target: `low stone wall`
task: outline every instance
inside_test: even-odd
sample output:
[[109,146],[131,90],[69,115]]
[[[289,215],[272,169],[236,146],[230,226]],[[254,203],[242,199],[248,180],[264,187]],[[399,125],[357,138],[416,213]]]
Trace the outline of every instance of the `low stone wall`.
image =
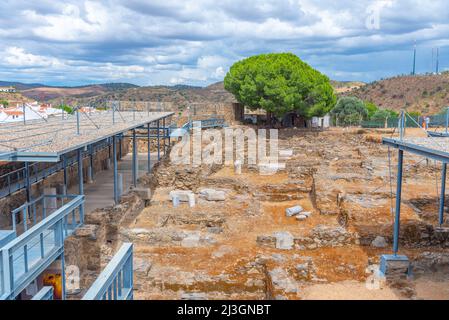
[[186,106],[171,102],[143,101],[120,101],[120,108],[123,110],[132,110],[158,112],[174,112],[174,116],[173,120],[179,125],[186,123],[189,119],[194,120],[201,120],[213,117],[217,117],[224,118],[229,125],[243,120],[243,106],[237,103],[213,103],[209,102],[199,103],[190,103]]
[[[282,233],[283,236],[292,237],[292,245],[290,249],[304,250],[306,249],[311,250],[326,247],[340,247],[353,244],[359,244],[359,238],[356,233],[352,233],[341,227],[332,227],[321,225],[319,225],[312,229],[310,236],[304,237],[295,237],[288,233]],[[257,243],[262,246],[273,248],[277,248],[279,241],[279,235],[263,235],[257,237]],[[280,249],[286,249],[285,247]]]
[[[400,247],[415,248],[436,247],[449,248],[449,228],[440,228],[425,222],[415,221],[403,221],[400,226],[399,243]],[[360,226],[354,225],[360,237],[360,245],[370,246],[376,237],[383,237],[388,245],[393,243],[393,224],[384,224],[386,225],[373,227]]]
[[97,210],[85,215],[85,224],[75,232],[75,234],[67,238],[65,242],[65,260],[66,266],[74,266],[78,268],[80,272],[80,282],[81,292],[75,292],[72,298],[79,298],[92,283],[111,259],[122,243],[122,239],[119,235],[120,226],[130,223],[144,208],[144,201],[136,193],[132,192],[127,195],[123,196],[120,204],[115,206]]

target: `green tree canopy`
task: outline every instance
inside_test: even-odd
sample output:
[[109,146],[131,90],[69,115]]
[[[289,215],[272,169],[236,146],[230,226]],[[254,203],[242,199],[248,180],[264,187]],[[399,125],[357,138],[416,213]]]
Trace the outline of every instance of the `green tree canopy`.
[[65,104],[60,104],[60,105],[56,107],[56,108],[64,110],[64,112],[68,113],[69,114],[73,114],[74,111],[73,108]]
[[372,119],[373,116],[379,109],[377,105],[371,102],[367,101],[365,102],[365,106],[368,112],[368,116],[367,117],[368,119]]
[[363,101],[355,97],[341,97],[338,101],[334,109],[332,109],[331,114],[338,120],[338,124],[347,125],[352,125],[360,123],[361,120],[365,119],[368,115],[368,111]]
[[384,109],[379,109],[379,110],[375,112],[373,116],[372,115],[371,120],[378,121],[384,121],[388,118],[391,118],[391,114],[388,110]]
[[328,77],[311,67],[294,54],[288,53],[280,53],[278,54],[263,54],[251,57],[235,63],[227,74],[224,80],[225,89],[233,94],[238,101],[251,109],[261,108],[280,117],[289,112],[296,111],[298,115],[306,117],[323,116],[335,105],[336,99]]
[[8,107],[9,103],[7,100],[0,100],[0,105],[3,105],[4,107]]

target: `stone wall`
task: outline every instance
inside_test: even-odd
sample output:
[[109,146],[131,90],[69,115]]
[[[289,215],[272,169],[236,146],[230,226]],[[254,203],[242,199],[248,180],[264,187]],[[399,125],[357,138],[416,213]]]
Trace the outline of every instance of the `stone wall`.
[[[403,221],[400,226],[399,243],[400,247],[415,248],[436,247],[449,248],[449,228],[440,228],[428,223],[421,221]],[[360,226],[354,225],[360,237],[360,244],[368,246],[372,244],[376,237],[383,237],[389,245],[393,243],[393,224],[384,224],[386,225],[372,227]]]
[[[311,250],[324,247],[340,247],[352,244],[359,244],[359,236],[355,233],[350,232],[342,227],[332,227],[323,225],[319,225],[311,230],[311,235],[302,237],[296,237],[287,232],[282,232],[278,234],[257,236],[257,243],[261,246],[273,248],[280,248],[278,245],[286,240],[291,243],[290,249],[304,250],[306,249]],[[285,239],[279,239],[281,238],[287,238]],[[286,247],[280,249],[286,249]]]
[[210,102],[198,103],[190,103],[187,105],[181,105],[171,102],[159,102],[149,101],[145,102],[125,101],[120,101],[120,108],[123,110],[132,110],[158,112],[175,112],[173,121],[180,125],[181,125],[187,122],[189,118],[193,120],[197,120],[206,119],[212,117],[219,117],[224,118],[229,125],[243,120],[243,107],[237,103],[214,103]]
[[121,226],[129,224],[137,214],[141,212],[144,207],[144,201],[135,193],[132,192],[122,197],[121,204],[114,206],[100,209],[85,215],[85,224],[75,232],[75,234],[67,238],[65,242],[65,260],[66,266],[74,265],[80,270],[80,282],[81,292],[76,292],[71,298],[80,298],[115,254],[122,243],[119,231]]

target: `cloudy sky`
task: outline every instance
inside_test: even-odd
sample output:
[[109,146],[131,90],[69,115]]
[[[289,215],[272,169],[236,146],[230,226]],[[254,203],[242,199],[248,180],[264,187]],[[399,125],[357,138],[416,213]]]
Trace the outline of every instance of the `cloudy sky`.
[[418,72],[432,71],[432,48],[440,48],[440,65],[442,70],[449,70],[449,6],[446,0],[400,0],[394,1],[354,0],[256,0],[252,1],[226,0],[135,0],[71,1],[41,0],[37,1],[1,0],[0,21],[0,80],[34,82],[57,85],[74,85],[109,82],[131,82],[139,85],[176,84],[206,85],[221,80],[234,61],[259,53],[276,52],[292,52],[333,79],[370,81],[389,76],[411,72],[413,43],[418,42]]

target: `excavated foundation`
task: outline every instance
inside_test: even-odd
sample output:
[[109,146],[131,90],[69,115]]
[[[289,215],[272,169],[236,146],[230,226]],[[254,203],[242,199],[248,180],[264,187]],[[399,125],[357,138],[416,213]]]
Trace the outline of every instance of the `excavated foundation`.
[[[244,165],[242,175],[237,175],[232,167],[220,165],[194,167],[190,166],[174,166],[167,160],[156,167],[153,175],[142,180],[142,186],[151,188],[152,200],[144,201],[136,194],[129,195],[120,206],[91,214],[86,219],[87,226],[68,245],[67,260],[77,251],[77,263],[82,266],[83,287],[87,286],[122,241],[134,242],[135,299],[305,299],[324,298],[409,299],[434,297],[433,289],[448,285],[446,277],[449,265],[448,237],[423,212],[431,212],[433,179],[434,169],[413,155],[407,158],[409,169],[404,173],[405,187],[400,243],[402,252],[410,258],[415,268],[414,278],[384,283],[373,276],[381,254],[391,253],[393,215],[391,208],[394,186],[390,186],[390,171],[386,149],[379,144],[378,133],[365,131],[346,131],[338,129],[317,133],[297,132],[293,129],[279,131],[279,149],[293,149],[293,156],[283,159],[287,168],[269,176],[261,175],[253,167]],[[175,208],[169,194],[174,190],[191,190],[195,195],[195,207],[183,201]],[[225,194],[224,200],[208,201],[201,193],[205,188]],[[286,209],[299,205],[308,216],[300,219],[286,215]],[[449,292],[441,289],[439,298],[449,298]]]

